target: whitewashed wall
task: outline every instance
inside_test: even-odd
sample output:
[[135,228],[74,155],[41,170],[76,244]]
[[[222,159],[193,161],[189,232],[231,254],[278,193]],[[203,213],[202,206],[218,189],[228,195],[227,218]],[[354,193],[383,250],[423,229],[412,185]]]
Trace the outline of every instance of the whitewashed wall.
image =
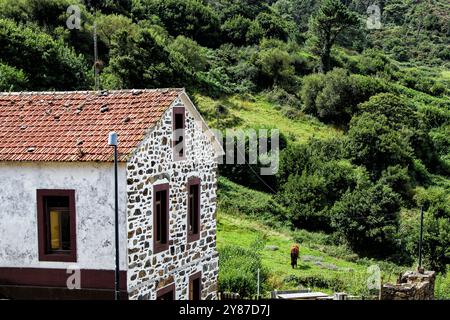
[[[24,163],[0,162],[0,267],[45,268],[65,268],[74,263],[58,262],[39,262],[38,256],[37,212],[36,197],[36,189],[75,189],[77,236],[77,266],[82,269],[111,270],[115,269],[114,226],[114,172],[112,163],[46,163],[42,162]],[[124,164],[119,166],[119,191],[120,239],[121,269],[126,270],[126,250],[127,240],[125,232],[126,208],[126,170]]]

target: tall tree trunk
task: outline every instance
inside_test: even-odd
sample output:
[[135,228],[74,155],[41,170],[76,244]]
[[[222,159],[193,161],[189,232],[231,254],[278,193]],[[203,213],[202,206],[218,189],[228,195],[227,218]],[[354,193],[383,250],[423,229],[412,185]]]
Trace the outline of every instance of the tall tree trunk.
[[329,71],[331,66],[330,58],[331,48],[331,44],[328,42],[324,44],[320,57],[320,71],[321,73],[325,73]]

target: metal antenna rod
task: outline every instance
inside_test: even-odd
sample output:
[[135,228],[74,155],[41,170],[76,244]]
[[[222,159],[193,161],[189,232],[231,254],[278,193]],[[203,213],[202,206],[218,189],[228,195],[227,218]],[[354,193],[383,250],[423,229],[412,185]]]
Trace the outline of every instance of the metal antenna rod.
[[423,211],[423,207],[422,205],[420,211],[421,209],[420,226],[420,231],[419,248],[419,269],[423,268],[422,267],[422,252],[423,234],[423,221],[424,215]]
[[94,79],[95,83],[94,86],[95,91],[99,90],[99,82],[98,75],[99,71],[98,60],[98,55],[97,36],[97,28],[96,23],[94,20],[93,28],[93,32],[94,50]]

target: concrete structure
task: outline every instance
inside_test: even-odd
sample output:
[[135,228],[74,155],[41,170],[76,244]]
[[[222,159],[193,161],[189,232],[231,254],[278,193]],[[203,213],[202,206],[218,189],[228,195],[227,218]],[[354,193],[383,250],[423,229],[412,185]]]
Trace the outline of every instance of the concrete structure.
[[90,92],[0,94],[0,295],[13,298],[112,298],[114,283],[114,182],[111,146],[107,146],[107,132],[114,130],[119,134],[119,216],[121,285],[122,297],[130,299],[215,299],[217,289],[218,257],[215,245],[216,233],[216,221],[217,157],[221,155],[221,147],[183,90],[178,89],[162,90],[134,90],[96,93]]

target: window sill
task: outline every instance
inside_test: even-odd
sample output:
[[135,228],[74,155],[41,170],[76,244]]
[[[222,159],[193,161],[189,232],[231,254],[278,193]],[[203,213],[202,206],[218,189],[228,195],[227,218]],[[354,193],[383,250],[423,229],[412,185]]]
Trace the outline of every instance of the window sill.
[[154,247],[153,254],[157,254],[163,252],[163,251],[167,251],[169,249],[169,245],[167,244],[162,245],[160,244],[154,244]]
[[199,233],[197,234],[188,235],[187,238],[187,242],[190,243],[196,241],[198,241],[200,238],[200,234]]
[[187,159],[186,156],[180,157],[178,157],[174,156],[173,159],[174,162],[183,161],[185,161]]
[[39,255],[39,261],[43,261],[62,262],[77,262],[76,254],[73,252],[72,252],[68,254],[54,253],[56,254],[43,254]]

